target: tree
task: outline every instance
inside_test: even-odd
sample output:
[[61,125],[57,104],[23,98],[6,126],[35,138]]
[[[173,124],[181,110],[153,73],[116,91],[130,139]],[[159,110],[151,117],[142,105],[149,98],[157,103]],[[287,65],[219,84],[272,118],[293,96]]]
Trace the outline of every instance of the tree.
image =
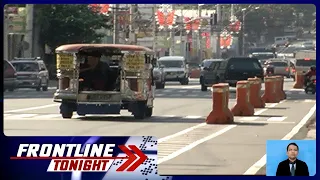
[[54,49],[58,46],[63,44],[74,43],[90,43],[100,41],[98,40],[105,35],[96,32],[96,30],[103,28],[109,28],[111,27],[106,23],[110,21],[110,17],[95,12],[85,4],[77,5],[69,5],[65,4],[63,5],[59,4],[55,5],[54,4],[50,5],[39,5],[41,4],[35,6],[35,19],[37,23],[40,27],[40,38],[41,44],[45,44]]

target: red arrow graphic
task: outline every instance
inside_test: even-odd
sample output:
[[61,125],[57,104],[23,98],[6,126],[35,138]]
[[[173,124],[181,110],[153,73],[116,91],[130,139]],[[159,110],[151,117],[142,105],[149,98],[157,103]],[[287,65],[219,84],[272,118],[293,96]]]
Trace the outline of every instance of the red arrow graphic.
[[138,156],[138,160],[132,165],[130,165],[132,166],[128,168],[127,171],[133,171],[141,165],[147,158],[147,156],[139,149],[134,145],[129,145],[129,149],[130,147]]
[[126,160],[126,162],[119,167],[116,171],[123,171],[137,159],[137,157],[124,145],[119,145],[118,147],[128,156],[128,160]]

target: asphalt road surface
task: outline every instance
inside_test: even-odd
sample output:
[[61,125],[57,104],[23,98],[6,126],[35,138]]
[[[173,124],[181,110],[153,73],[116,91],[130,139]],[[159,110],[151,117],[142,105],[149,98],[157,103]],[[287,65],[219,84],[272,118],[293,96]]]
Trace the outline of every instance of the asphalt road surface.
[[[4,133],[9,136],[80,136],[107,136],[111,135],[128,136],[134,136],[151,135],[159,138],[158,153],[159,173],[163,175],[192,174],[256,174],[265,164],[265,142],[269,139],[290,139],[295,136],[315,112],[315,95],[306,94],[301,90],[292,90],[293,84],[292,79],[285,79],[284,88],[289,98],[279,103],[267,104],[268,108],[260,109],[255,109],[255,116],[249,117],[235,117],[235,123],[230,125],[205,125],[205,118],[210,113],[212,105],[211,92],[200,92],[199,79],[191,79],[189,85],[182,85],[172,82],[166,84],[166,89],[156,90],[156,97],[153,117],[148,119],[136,120],[127,112],[123,112],[121,116],[105,116],[101,117],[93,116],[79,117],[75,115],[72,119],[62,119],[59,113],[59,104],[52,101],[52,97],[55,87],[46,92],[40,92],[30,89],[21,89],[14,92],[4,92]],[[235,103],[235,88],[231,88],[229,105],[230,109]]]

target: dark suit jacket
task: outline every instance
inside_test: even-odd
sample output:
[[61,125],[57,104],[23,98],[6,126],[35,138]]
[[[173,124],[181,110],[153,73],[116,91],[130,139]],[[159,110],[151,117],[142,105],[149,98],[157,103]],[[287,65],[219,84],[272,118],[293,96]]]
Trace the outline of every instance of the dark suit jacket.
[[[279,163],[276,174],[276,176],[291,176],[290,168],[289,163],[289,159],[288,159]],[[296,165],[295,176],[309,176],[309,172],[307,164],[303,161],[297,159],[296,161]]]

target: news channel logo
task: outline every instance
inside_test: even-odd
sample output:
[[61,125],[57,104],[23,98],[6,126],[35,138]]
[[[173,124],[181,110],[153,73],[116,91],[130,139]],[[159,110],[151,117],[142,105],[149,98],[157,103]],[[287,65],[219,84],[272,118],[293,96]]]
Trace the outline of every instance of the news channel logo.
[[[279,163],[287,159],[288,159],[287,152],[287,146],[291,143],[295,143],[297,144],[299,149],[297,159],[303,161],[307,164],[309,172],[309,176],[314,176],[316,173],[316,140],[268,140],[266,144],[266,154],[267,158],[266,163],[266,175],[269,176],[276,176],[276,174]],[[288,170],[289,168],[289,163],[288,165]]]

